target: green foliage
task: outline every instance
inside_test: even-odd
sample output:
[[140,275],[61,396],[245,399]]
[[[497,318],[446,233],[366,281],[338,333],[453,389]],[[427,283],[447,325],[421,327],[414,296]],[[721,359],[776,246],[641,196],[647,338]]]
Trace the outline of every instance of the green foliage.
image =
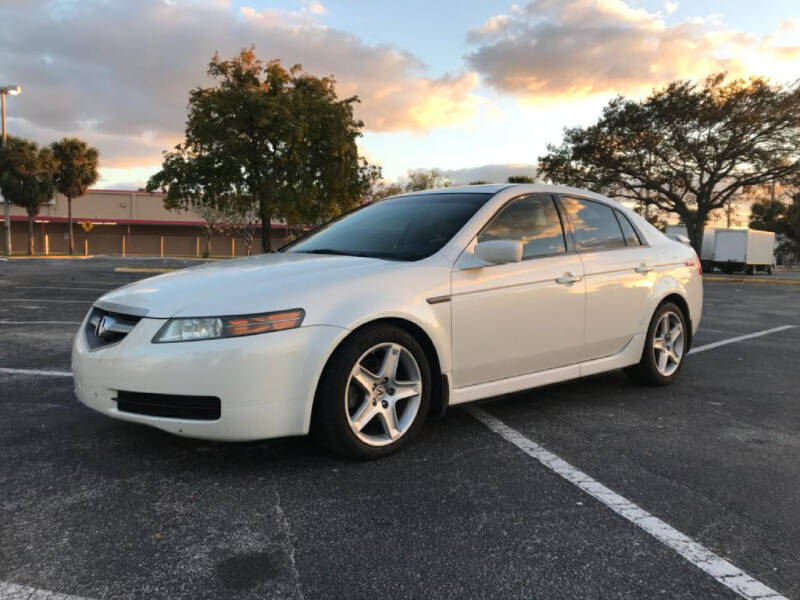
[[467,185],[482,185],[492,183],[487,181],[481,180],[475,180],[477,181],[472,181]]
[[73,225],[71,204],[73,199],[85,195],[89,187],[98,180],[99,174],[97,169],[99,154],[96,148],[90,147],[83,141],[77,138],[65,138],[51,144],[51,150],[58,164],[55,179],[57,190],[67,198],[68,206],[69,250],[71,255],[74,251],[74,244]]
[[58,164],[50,149],[40,148],[33,142],[14,137],[8,137],[6,147],[0,151],[0,190],[7,200],[25,209],[28,216],[28,253],[33,254],[33,222],[42,205],[53,197],[55,190],[54,177]]
[[405,186],[405,191],[411,192],[414,191],[421,191],[431,189],[450,187],[452,183],[450,179],[442,175],[435,169],[430,170],[421,169],[417,170],[408,170],[408,181]]
[[358,154],[356,142],[364,125],[353,117],[353,107],[358,97],[338,99],[333,77],[319,78],[303,72],[299,64],[286,70],[277,59],[264,64],[250,47],[229,61],[214,56],[207,72],[217,82],[215,86],[191,90],[184,143],[165,155],[162,171],[151,178],[147,189],[168,189],[168,205],[177,208],[205,204],[239,213],[255,210],[262,224],[262,248],[270,252],[269,230],[271,219],[284,219],[288,225],[313,224],[326,220],[358,204],[369,188],[372,169]]
[[652,93],[646,100],[639,101],[618,97],[609,103],[596,123],[588,127],[566,128],[561,146],[548,145],[548,154],[540,159],[541,170],[553,182],[587,188],[650,205],[679,216],[686,226],[694,247],[700,249],[703,228],[711,211],[725,207],[727,201],[744,187],[797,178],[800,173],[800,83],[787,86],[773,85],[761,78],[726,82],[724,74],[709,77],[702,85],[680,80]]
[[752,204],[749,223],[749,227],[753,229],[783,233],[786,226],[786,205],[782,202],[778,200],[772,200],[767,198]]
[[80,197],[86,194],[89,187],[99,180],[98,166],[99,154],[97,149],[89,146],[82,140],[75,138],[65,138],[51,145],[51,150],[58,164],[57,170],[55,174],[55,182],[58,191],[69,199]]
[[509,176],[507,180],[508,183],[517,184],[531,184],[535,183],[534,178],[529,176],[523,175],[517,175],[513,176]]

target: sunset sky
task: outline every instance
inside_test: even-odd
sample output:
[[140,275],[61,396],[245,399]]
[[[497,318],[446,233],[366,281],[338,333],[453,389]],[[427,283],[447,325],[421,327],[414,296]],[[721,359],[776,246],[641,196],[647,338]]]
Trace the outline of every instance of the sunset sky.
[[613,94],[641,95],[652,87],[677,78],[696,78],[722,69],[737,75],[762,74],[784,81],[800,78],[800,3],[795,0],[744,1],[544,0],[516,4],[488,0],[383,2],[364,0],[281,1],[167,0],[2,0],[0,7],[0,85],[20,84],[23,95],[8,99],[8,133],[47,143],[66,135],[79,135],[100,149],[103,176],[97,187],[136,188],[159,167],[161,153],[182,138],[188,90],[207,83],[204,70],[215,51],[226,57],[253,43],[260,58],[299,63],[317,75],[335,74],[341,95],[358,94],[363,100],[357,111],[366,124],[361,151],[393,181],[415,167],[445,169],[457,182],[497,178],[535,164],[548,142],[558,143],[563,126],[590,123]]

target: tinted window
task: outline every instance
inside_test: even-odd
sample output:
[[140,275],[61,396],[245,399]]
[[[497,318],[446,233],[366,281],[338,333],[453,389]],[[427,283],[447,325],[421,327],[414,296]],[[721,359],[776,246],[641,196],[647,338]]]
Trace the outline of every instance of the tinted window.
[[636,231],[626,216],[620,212],[615,210],[614,212],[617,219],[622,230],[625,241],[628,246],[639,246],[643,244],[637,235]]
[[436,253],[457,233],[466,222],[492,195],[483,193],[441,193],[409,196],[383,200],[349,213],[323,226],[282,249],[282,251],[365,256],[398,260],[418,260]]
[[515,240],[523,243],[523,258],[566,252],[564,236],[561,223],[553,201],[550,197],[539,196],[522,198],[513,202],[504,208],[478,237],[479,242],[491,240]]
[[625,247],[625,243],[620,226],[614,215],[613,209],[601,203],[586,200],[564,197],[563,202],[564,206],[575,229],[576,241],[580,249],[596,250]]

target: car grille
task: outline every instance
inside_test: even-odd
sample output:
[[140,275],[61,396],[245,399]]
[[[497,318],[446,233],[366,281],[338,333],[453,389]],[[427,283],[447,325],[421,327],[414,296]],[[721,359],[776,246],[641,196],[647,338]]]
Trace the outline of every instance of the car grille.
[[85,328],[87,342],[91,350],[116,343],[123,339],[135,326],[139,322],[140,317],[111,312],[94,307],[89,316]]
[[118,411],[150,416],[163,417],[191,420],[219,420],[221,413],[221,403],[218,397],[201,396],[174,395],[132,392],[119,390],[117,397]]

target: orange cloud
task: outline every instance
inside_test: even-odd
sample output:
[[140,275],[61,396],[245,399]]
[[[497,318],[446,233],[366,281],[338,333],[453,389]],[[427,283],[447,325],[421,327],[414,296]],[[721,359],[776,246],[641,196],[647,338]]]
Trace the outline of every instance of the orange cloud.
[[734,75],[761,75],[784,80],[792,79],[800,75],[797,59],[800,53],[793,22],[784,22],[777,33],[761,38],[722,26],[718,16],[701,17],[667,25],[660,14],[631,6],[621,0],[534,0],[508,17],[504,14],[490,19],[481,28],[471,31],[467,37],[479,46],[467,59],[468,64],[495,88],[527,99],[548,101],[557,98],[615,93],[638,93],[675,79],[700,78],[714,72],[727,71]]

